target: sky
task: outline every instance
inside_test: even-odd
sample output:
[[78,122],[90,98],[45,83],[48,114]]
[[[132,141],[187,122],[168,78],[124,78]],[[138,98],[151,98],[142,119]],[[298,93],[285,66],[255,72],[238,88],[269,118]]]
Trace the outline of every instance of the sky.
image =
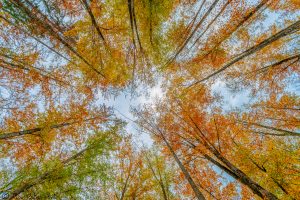
[[[134,135],[134,142],[139,145],[143,145],[150,146],[153,142],[151,138],[147,133],[143,133],[134,122],[135,118],[131,112],[131,107],[136,107],[143,104],[154,103],[158,99],[163,97],[164,93],[160,85],[156,84],[153,88],[151,88],[148,95],[143,95],[137,98],[133,98],[129,95],[122,93],[114,98],[108,98],[100,97],[100,102],[106,105],[114,108],[116,116],[123,120],[127,122],[126,131]],[[251,93],[248,91],[243,91],[239,93],[232,93],[229,88],[226,87],[225,83],[220,80],[215,83],[212,87],[212,93],[219,93],[223,98],[223,105],[225,110],[230,110],[233,108],[241,107],[250,100],[248,96]]]
[[162,89],[159,84],[156,84],[156,86],[152,87],[149,92],[149,95],[142,95],[136,98],[132,98],[131,95],[126,94],[122,93],[114,98],[111,98],[107,99],[103,97],[100,97],[100,102],[105,104],[106,105],[111,107],[114,108],[116,116],[123,120],[127,122],[126,130],[127,132],[132,134],[137,137],[133,138],[135,143],[139,145],[142,145],[151,146],[153,142],[151,138],[148,134],[142,132],[137,126],[134,122],[135,118],[131,112],[130,113],[131,107],[136,107],[143,104],[149,103],[153,103],[156,99],[161,98],[163,97],[163,93]]

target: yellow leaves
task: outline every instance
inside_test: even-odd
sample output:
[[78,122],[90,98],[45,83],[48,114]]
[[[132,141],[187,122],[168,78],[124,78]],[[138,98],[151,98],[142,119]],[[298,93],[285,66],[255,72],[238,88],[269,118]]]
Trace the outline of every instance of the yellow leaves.
[[80,31],[79,27],[77,26],[81,26],[85,23],[81,21],[79,22],[78,22],[71,27],[70,26],[69,30],[65,31],[64,34],[66,36],[70,37],[74,37],[78,36],[78,31]]
[[217,48],[215,49],[209,54],[209,58],[210,58],[212,65],[211,63],[212,68],[218,68],[225,63],[227,56],[226,56],[227,54],[225,50],[221,48]]
[[295,96],[289,95],[284,95],[279,98],[274,93],[269,100],[260,102],[253,106],[253,108],[257,108],[257,110],[259,117],[256,121],[262,120],[265,118],[271,120],[272,124],[280,128],[292,130],[296,130],[299,126],[299,120],[297,120],[299,117],[299,112],[297,111],[299,103],[299,99]]
[[33,53],[26,55],[24,55],[24,57],[22,59],[23,62],[29,65],[33,65],[38,59],[39,57],[39,53],[37,52],[33,52]]
[[41,127],[45,127],[50,126],[53,124],[56,124],[61,122],[63,118],[63,116],[62,114],[59,110],[55,109],[54,109],[47,112],[38,114],[37,118],[35,120],[37,124],[37,126]]
[[240,40],[245,41],[251,40],[250,39],[250,35],[247,29],[243,27],[244,28],[239,29],[237,33],[237,36]]
[[[277,9],[296,10],[299,6],[295,0],[282,1],[273,1],[254,11],[257,4],[253,2],[235,0],[230,1],[223,13],[218,13],[225,1],[220,2],[208,15],[201,26],[194,29],[201,20],[211,1],[207,1],[197,17],[196,13],[201,1],[163,1],[155,0],[133,1],[135,19],[130,19],[127,1],[88,1],[97,24],[103,35],[102,39],[88,13],[82,9],[82,2],[78,0],[62,1],[50,1],[51,12],[46,12],[44,5],[41,10],[49,18],[43,22],[53,27],[53,31],[49,30],[35,17],[23,22],[25,28],[29,27],[30,33],[19,33],[15,41],[10,43],[10,34],[3,32],[3,43],[12,48],[1,48],[1,59],[7,55],[13,58],[3,58],[12,64],[1,63],[1,84],[12,89],[12,97],[17,111],[9,110],[1,132],[26,130],[37,128],[35,132],[4,143],[11,148],[4,150],[23,162],[59,152],[70,143],[75,146],[82,146],[84,142],[93,132],[111,125],[115,121],[99,108],[101,92],[113,93],[126,90],[133,85],[147,92],[141,82],[150,87],[153,82],[162,77],[164,84],[162,88],[167,94],[155,105],[150,105],[151,109],[147,109],[141,123],[153,136],[155,144],[161,145],[163,155],[155,164],[155,172],[164,171],[165,160],[171,162],[172,155],[164,140],[168,141],[170,145],[196,182],[220,199],[233,199],[241,193],[245,199],[252,199],[254,195],[242,186],[242,191],[237,191],[237,183],[233,182],[226,185],[220,183],[221,176],[206,155],[229,167],[222,158],[226,158],[240,169],[252,180],[276,194],[279,189],[272,180],[272,176],[282,182],[293,195],[298,192],[295,186],[298,182],[292,175],[298,162],[295,149],[297,141],[273,137],[274,130],[260,127],[254,123],[295,131],[299,131],[299,99],[284,94],[286,80],[298,72],[298,63],[285,62],[272,67],[272,64],[299,52],[294,42],[297,38],[292,35],[273,42],[257,53],[249,54],[224,73],[222,67],[254,45],[260,43],[293,21],[291,15],[286,12],[283,20],[276,20],[269,30],[262,32],[259,28],[264,22],[264,14],[277,4]],[[151,199],[151,195],[147,194],[153,187],[161,192],[143,155],[132,142],[133,138],[123,136],[123,140],[120,145],[115,147],[112,163],[112,177],[117,176],[111,186],[115,189],[123,188],[126,175],[129,174],[128,196],[143,199]],[[213,84],[220,80],[229,85],[237,79],[237,91],[249,88],[256,91],[246,106],[241,106],[240,110],[230,113],[221,106],[222,97],[213,94]],[[172,190],[183,182],[183,188],[179,190],[188,197],[193,196],[193,192],[185,180],[183,174],[171,170],[171,175],[181,179],[173,182]],[[192,88],[185,88],[189,84],[218,70],[220,74]],[[164,65],[169,57],[183,49],[170,65]],[[66,79],[70,86],[66,86],[53,80],[54,75],[62,80]],[[211,27],[206,26],[219,14]],[[32,14],[38,13],[38,4]],[[195,33],[186,44],[192,31]],[[0,27],[9,25],[4,22]],[[14,146],[12,141],[20,144]],[[37,37],[37,41],[29,36]]]
[[42,129],[38,134],[45,146],[46,145],[50,145],[54,140],[57,133],[57,130],[53,129],[51,124],[47,124],[49,125],[43,127]]
[[268,38],[268,37],[267,33],[263,33],[265,34],[258,35],[260,36],[256,38],[255,43],[258,44],[262,42]]
[[178,47],[180,43],[183,42],[182,39],[182,35],[188,34],[187,33],[187,28],[185,24],[184,25],[184,21],[181,21],[177,24],[173,24],[171,28],[170,26],[170,32],[169,30],[168,35],[171,40],[172,44],[177,44]]
[[292,8],[293,9],[297,10],[300,9],[300,2],[297,0],[289,0],[290,4],[291,2]]
[[[4,130],[10,131],[19,130],[21,127],[19,123],[15,119],[11,119],[7,118],[5,121],[6,127],[8,127]],[[0,131],[3,132],[5,131]]]
[[104,9],[106,8],[104,7],[106,6],[102,5],[102,2],[96,1],[91,1],[90,4],[91,9],[93,14],[95,17],[96,18],[101,18],[101,15],[106,12],[108,11]]
[[[105,88],[112,86],[121,88],[126,86],[131,78],[129,68],[126,62],[124,51],[123,47],[116,43],[115,42],[115,47],[103,46],[110,44],[105,44],[101,41],[99,37],[95,37],[95,31],[93,26],[92,28],[91,21],[87,28],[86,22],[78,22],[72,29],[65,33],[66,34],[79,39],[76,45],[77,47],[77,51],[89,62],[91,66],[89,66],[81,60],[76,57],[74,57],[79,64],[76,67],[78,71],[82,73],[85,82],[89,82],[95,86],[99,86]],[[102,77],[97,74],[94,69],[104,74],[105,78]],[[95,43],[91,45],[90,40],[92,37]],[[73,64],[70,69],[74,68]],[[81,30],[85,30],[84,32]]]

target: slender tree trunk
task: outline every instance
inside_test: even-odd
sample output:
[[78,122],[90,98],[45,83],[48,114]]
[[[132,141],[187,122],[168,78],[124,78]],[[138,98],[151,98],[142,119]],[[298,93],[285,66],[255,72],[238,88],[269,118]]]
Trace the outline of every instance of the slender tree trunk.
[[[28,129],[26,130],[13,132],[5,133],[0,133],[0,140],[9,139],[13,137],[21,136],[26,135],[33,134],[37,132],[41,131],[46,127],[38,127],[36,128]],[[68,122],[57,124],[50,126],[50,129],[54,129],[63,127],[72,125],[80,122],[81,121],[77,121],[73,122]],[[85,122],[92,120],[97,119],[97,117],[93,118],[91,118],[83,120]]]
[[164,200],[168,200],[168,199],[165,188],[162,178],[161,173],[160,173],[158,168],[159,179],[157,176],[152,166],[151,162],[148,157],[149,156],[145,155],[147,161],[149,165],[149,167],[154,177],[159,184],[161,188],[163,195]]
[[281,60],[274,63],[270,65],[268,65],[254,71],[247,73],[249,74],[253,73],[255,74],[263,72],[271,68],[273,68],[277,66],[279,66],[286,62],[288,62],[292,60],[297,59],[296,62],[298,59],[298,62],[300,58],[300,54],[298,54],[293,56],[292,56]]
[[[10,193],[7,199],[10,200],[14,199],[16,197],[27,190],[41,183],[47,179],[51,174],[57,170],[58,169],[54,169],[47,172],[46,172],[36,179],[23,184],[22,186],[16,189],[11,192]],[[89,148],[85,148],[74,155],[63,161],[62,162],[63,165],[65,166],[72,161],[75,160],[79,157],[83,155],[88,149]]]
[[1,20],[2,19],[9,24],[13,26],[22,32],[23,34],[27,35],[32,38],[36,41],[44,46],[59,56],[63,58],[67,61],[77,66],[77,64],[76,63],[72,61],[68,58],[60,53],[53,48],[55,47],[51,47],[47,44],[38,38],[34,36],[27,31],[23,28],[15,24],[11,21],[4,17],[5,16],[0,15]]
[[229,4],[230,4],[231,0],[227,0],[227,1],[223,6],[216,16],[214,18],[207,26],[204,31],[200,34],[194,42],[189,49],[193,48],[195,45],[202,37],[210,27],[218,18],[224,11]]
[[[244,121],[238,121],[241,123],[245,123],[251,125],[252,125],[263,128],[279,132],[283,133],[286,136],[298,136],[299,138],[300,134],[300,133],[295,132],[291,131],[278,128],[274,127],[261,124],[257,123],[248,122]],[[275,133],[274,135],[276,135]]]
[[245,22],[257,13],[269,0],[263,0],[262,2],[257,5],[254,9],[245,16],[244,16],[240,22],[233,22],[233,26],[234,24],[235,26],[233,29],[233,30],[226,34],[226,35],[223,39],[218,42],[206,53],[202,56],[202,60],[204,58],[211,53],[217,48],[225,41],[234,33],[241,27],[243,26]]
[[135,37],[134,26],[133,11],[133,5],[134,7],[133,2],[134,4],[133,0],[128,0],[128,8],[129,14],[130,24],[132,36],[132,39],[133,43],[135,49],[136,47]]
[[57,33],[51,25],[51,24],[46,23],[44,22],[30,11],[28,7],[27,7],[19,0],[9,0],[16,5],[22,10],[31,18],[40,26],[44,29],[51,35],[63,44],[66,48],[72,52],[80,59],[86,64],[94,71],[98,74],[102,76],[104,78],[106,78],[104,74],[97,69],[92,65],[78,52],[58,33]]
[[[241,182],[246,185],[256,194],[262,198],[268,199],[271,200],[277,200],[278,198],[272,193],[265,189],[257,183],[254,181],[243,172],[240,170],[222,155],[221,154],[217,149],[212,147],[205,139],[202,139],[202,143],[206,148],[209,151],[228,168],[227,173],[228,171],[229,170],[236,175],[233,177],[235,178]],[[193,120],[193,123],[198,131],[202,134],[202,132],[201,130],[195,122]]]
[[[159,128],[159,127],[154,124],[149,123],[148,120],[145,119],[142,114],[139,113],[141,118],[143,119],[145,123],[149,125],[150,127],[154,129],[154,130],[144,127],[145,128],[154,134],[161,137],[161,138],[164,142],[174,158],[179,167],[187,180],[189,184],[194,192],[195,195],[198,200],[205,200],[205,198],[203,194],[201,193],[196,184],[189,173],[180,160],[176,154],[172,147],[169,143],[165,137],[163,133]],[[154,131],[155,130],[157,131]]]
[[129,180],[131,171],[131,167],[130,166],[128,174],[126,178],[124,186],[122,190],[120,200],[123,200],[126,192]]
[[104,43],[105,45],[105,42],[106,44],[105,39],[98,25],[91,9],[89,5],[88,4],[87,0],[82,0],[83,3],[85,8],[87,11],[91,19],[92,23],[96,30],[99,36]]
[[195,82],[188,86],[188,88],[207,80],[216,75],[222,72],[234,64],[246,57],[258,51],[267,46],[273,42],[283,37],[293,33],[300,28],[300,20],[298,20],[298,21],[286,28],[280,31],[274,35],[265,40],[258,44],[248,49],[234,58],[234,59],[230,61],[218,70],[209,75],[202,79]]
[[189,173],[180,160],[169,143],[166,139],[162,133],[161,134],[162,138],[166,145],[169,150],[174,158],[176,162],[180,168],[184,175],[187,180],[192,188],[198,200],[205,200],[205,198],[203,194],[200,191],[192,178]]
[[198,30],[214,8],[217,4],[220,1],[218,0],[214,0],[214,1],[205,13],[201,19],[197,24],[193,31],[191,33],[183,43],[180,47],[175,53],[174,56],[171,57],[165,65],[166,66],[167,66],[173,62],[186,46],[192,38],[197,32]]
[[[271,176],[270,177],[274,182],[285,194],[290,195],[287,190],[283,187],[283,185],[279,183],[276,179]],[[253,160],[250,158],[248,159],[262,172],[267,174],[267,171],[265,167],[261,166]],[[293,197],[290,198],[294,199]]]

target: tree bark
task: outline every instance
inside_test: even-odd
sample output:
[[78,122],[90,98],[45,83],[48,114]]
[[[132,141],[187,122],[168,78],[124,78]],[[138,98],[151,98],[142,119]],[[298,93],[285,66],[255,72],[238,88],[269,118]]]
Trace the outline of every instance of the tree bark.
[[80,59],[86,64],[94,71],[98,74],[102,76],[104,78],[106,78],[104,74],[97,69],[92,65],[79,53],[58,33],[57,33],[51,25],[42,21],[41,20],[38,16],[34,15],[20,0],[9,0],[13,3],[19,7],[19,9],[21,9],[31,18],[39,25],[44,29],[51,35],[63,44],[66,48],[72,52]]
[[[243,172],[234,165],[222,155],[221,154],[217,149],[212,147],[207,141],[203,139],[202,142],[202,143],[209,152],[210,152],[227,167],[227,172],[229,172],[228,170],[229,170],[234,174],[235,174],[234,178],[238,180],[242,183],[247,186],[251,189],[253,193],[257,194],[259,196],[264,199],[275,200],[279,199],[274,195],[274,194],[267,190],[254,181]],[[202,134],[202,131],[194,121],[192,121],[197,130]]]
[[90,7],[87,2],[87,0],[82,0],[83,3],[85,8],[87,11],[91,19],[92,23],[96,30],[98,34],[101,39],[101,41],[102,39],[105,45],[105,42],[106,44],[105,39],[98,25],[94,16]]
[[265,40],[258,44],[248,49],[242,53],[240,54],[232,60],[230,61],[218,70],[209,75],[204,78],[200,80],[196,81],[187,87],[189,88],[200,83],[205,81],[218,74],[222,72],[244,58],[258,51],[267,46],[273,42],[283,37],[293,33],[297,30],[300,29],[300,20],[298,20],[298,21],[284,29],[280,31],[274,35]]
[[[257,123],[248,122],[244,121],[239,121],[240,123],[244,123],[255,126],[271,130],[283,133],[284,134],[278,136],[298,136],[299,138],[300,134],[300,133],[295,132],[287,130],[274,127],[261,124]],[[276,134],[268,134],[271,135],[275,135],[276,137]]]
[[[7,199],[10,200],[14,199],[16,197],[27,190],[41,183],[47,179],[51,174],[52,173],[56,171],[58,169],[54,169],[47,172],[46,172],[36,179],[23,184],[22,186],[16,189],[11,192],[10,193]],[[89,148],[85,148],[67,159],[61,162],[65,166],[72,161],[75,160],[79,157],[83,155],[88,149]]]
[[[21,136],[26,135],[33,134],[37,132],[41,131],[46,127],[38,127],[36,128],[28,129],[26,130],[13,132],[5,133],[0,133],[0,140],[9,139],[13,137]],[[57,124],[50,126],[50,129],[54,129],[63,127],[75,124],[75,123],[79,123],[81,121],[76,121],[74,122],[68,122]],[[91,118],[83,120],[84,122],[92,120],[97,119],[97,117],[93,118]]]
[[167,147],[171,153],[175,160],[178,165],[192,188],[198,200],[205,200],[205,198],[203,194],[200,191],[192,178],[187,170],[181,162],[180,160],[169,143],[161,132],[160,133],[162,134],[160,134]]

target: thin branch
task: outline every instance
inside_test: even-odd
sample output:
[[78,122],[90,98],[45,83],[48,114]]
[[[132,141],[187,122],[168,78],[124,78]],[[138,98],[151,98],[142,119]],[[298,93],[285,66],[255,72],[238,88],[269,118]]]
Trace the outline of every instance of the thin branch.
[[200,80],[196,81],[188,86],[188,88],[189,88],[207,80],[216,75],[222,72],[244,58],[258,51],[267,46],[273,42],[283,37],[293,33],[300,29],[300,20],[298,20],[298,21],[288,27],[284,29],[272,36],[258,44],[248,49],[242,53],[226,64],[218,70],[209,75],[204,78]]

